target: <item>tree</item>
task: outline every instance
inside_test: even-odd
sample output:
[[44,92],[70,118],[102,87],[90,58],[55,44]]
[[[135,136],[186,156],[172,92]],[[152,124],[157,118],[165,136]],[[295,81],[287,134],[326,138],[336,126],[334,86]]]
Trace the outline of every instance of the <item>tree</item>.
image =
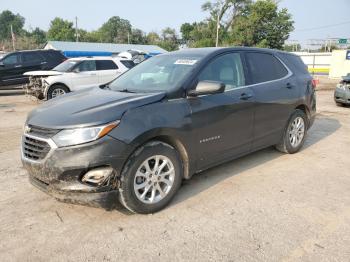
[[147,42],[147,40],[145,34],[142,30],[138,29],[132,29],[131,36],[130,43],[135,44],[146,44]]
[[168,51],[173,51],[178,49],[178,39],[176,34],[176,30],[168,27],[162,30],[162,40],[159,44],[161,47]]
[[191,40],[191,34],[194,29],[196,25],[196,23],[191,24],[189,23],[185,23],[181,25],[180,31],[182,35],[182,39],[187,42]]
[[147,44],[154,45],[158,45],[161,41],[161,39],[159,35],[155,32],[151,32],[149,33],[148,33],[146,37],[147,43]]
[[47,36],[48,40],[69,41],[74,41],[75,39],[75,30],[73,27],[73,23],[68,21],[61,18],[56,17],[55,19],[51,21],[49,30],[48,31]]
[[105,23],[102,26],[98,31],[99,31],[101,39],[102,42],[127,43],[128,41],[128,36],[130,36],[131,32],[131,25],[129,21],[121,18],[118,16],[113,16]]
[[43,44],[47,41],[46,36],[46,32],[37,27],[32,31],[27,33],[28,37],[32,38],[33,42],[37,45],[39,46],[39,45]]
[[8,40],[11,39],[11,26],[12,24],[13,31],[16,36],[21,36],[24,32],[23,27],[25,22],[25,18],[18,14],[15,15],[15,14],[8,10],[6,10],[0,13],[0,41],[4,40]]
[[287,9],[278,10],[276,2],[269,0],[258,0],[258,1],[248,6],[236,20],[232,27],[232,31],[230,39],[232,42],[238,45],[249,46],[255,46],[279,49],[283,49],[284,42],[288,39],[290,32],[294,29],[291,17]]

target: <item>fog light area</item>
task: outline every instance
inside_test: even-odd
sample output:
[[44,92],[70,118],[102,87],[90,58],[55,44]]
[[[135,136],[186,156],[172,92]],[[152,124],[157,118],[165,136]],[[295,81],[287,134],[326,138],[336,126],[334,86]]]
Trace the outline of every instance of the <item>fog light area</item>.
[[113,172],[113,168],[109,167],[99,167],[101,168],[96,168],[87,172],[83,177],[82,180],[82,182],[87,183],[94,186],[99,186],[103,185],[108,181],[110,177]]

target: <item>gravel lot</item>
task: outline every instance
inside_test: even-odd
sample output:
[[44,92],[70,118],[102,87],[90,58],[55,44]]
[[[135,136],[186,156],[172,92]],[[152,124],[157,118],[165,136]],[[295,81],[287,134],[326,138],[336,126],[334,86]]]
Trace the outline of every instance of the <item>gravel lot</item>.
[[108,212],[101,209],[60,203],[30,185],[25,171],[21,168],[19,146],[25,115],[38,104],[25,96],[8,92],[0,97],[0,181],[0,261],[276,261],[350,261],[350,108],[339,108],[334,104],[332,91],[318,91],[318,113],[316,121],[309,133],[304,149],[296,155],[285,155],[269,148],[204,172],[185,182],[175,199],[168,208],[154,215],[133,215],[121,208]]

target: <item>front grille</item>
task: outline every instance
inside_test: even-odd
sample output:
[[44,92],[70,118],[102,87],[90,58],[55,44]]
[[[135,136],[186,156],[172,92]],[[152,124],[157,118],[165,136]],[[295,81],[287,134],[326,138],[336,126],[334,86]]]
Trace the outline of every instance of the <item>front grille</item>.
[[29,158],[27,159],[38,161],[36,160],[41,160],[45,158],[49,152],[51,148],[49,144],[47,142],[30,137],[24,135],[23,140],[23,145],[22,143],[24,157]]
[[45,138],[50,138],[52,137],[60,131],[61,130],[56,129],[52,129],[46,128],[30,125],[29,126],[29,131],[27,133],[31,135],[37,136]]

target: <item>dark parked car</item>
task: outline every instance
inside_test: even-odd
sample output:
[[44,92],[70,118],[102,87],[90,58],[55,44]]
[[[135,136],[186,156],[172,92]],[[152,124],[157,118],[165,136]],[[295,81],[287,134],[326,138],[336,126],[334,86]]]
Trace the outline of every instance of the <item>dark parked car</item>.
[[6,55],[0,59],[0,87],[5,86],[9,86],[23,84],[30,82],[28,76],[23,75],[25,72],[39,70],[50,70],[59,64],[63,62],[66,58],[60,51],[52,50],[33,50],[31,51],[23,51],[13,52]]
[[346,76],[342,77],[342,79],[338,85],[336,87],[334,94],[334,99],[337,105],[340,106],[349,106],[350,104],[350,73]]
[[189,179],[193,174],[260,149],[275,145],[280,151],[292,154],[298,152],[304,143],[307,131],[314,122],[316,107],[315,93],[312,78],[300,58],[292,54],[266,49],[242,48],[208,48],[184,50],[156,56],[129,70],[103,89],[97,87],[65,95],[47,102],[30,113],[26,122],[22,143],[22,161],[33,184],[60,200],[76,203],[86,203],[111,209],[118,199],[123,205],[134,213],[152,213],[164,208],[174,196],[181,184],[182,179]]

